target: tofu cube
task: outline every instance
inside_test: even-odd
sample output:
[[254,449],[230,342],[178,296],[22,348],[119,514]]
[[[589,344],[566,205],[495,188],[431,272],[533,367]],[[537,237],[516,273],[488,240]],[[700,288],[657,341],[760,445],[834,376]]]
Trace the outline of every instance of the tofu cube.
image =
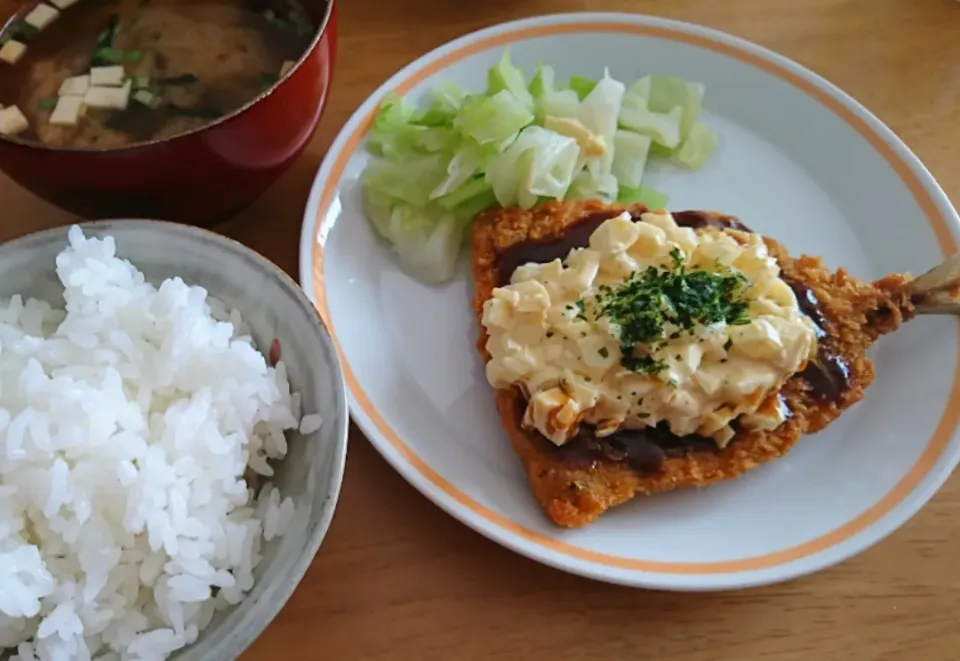
[[283,62],[279,75],[282,77],[286,75],[293,67],[295,65],[295,61],[288,60]]
[[79,0],[49,0],[51,4],[61,10],[64,10],[75,4]]
[[29,126],[29,122],[17,106],[14,105],[0,110],[0,134],[4,135],[13,136],[25,131]]
[[62,82],[58,92],[58,96],[78,96],[82,97],[87,91],[90,86],[90,75],[80,75],[67,78]]
[[83,98],[84,105],[93,108],[99,108],[125,110],[128,106],[132,85],[131,81],[129,80],[121,87],[105,87],[91,86]]
[[125,71],[122,65],[111,65],[110,66],[94,67],[90,69],[90,74],[89,85],[100,87],[121,87],[124,83]]
[[56,125],[75,126],[82,112],[84,98],[81,96],[61,96],[58,100],[57,104],[49,119],[50,123]]
[[16,64],[23,56],[26,52],[27,48],[25,44],[14,40],[9,40],[0,49],[0,61],[2,61],[12,65]]
[[46,27],[59,16],[59,11],[53,7],[40,3],[24,17],[24,21],[39,30],[43,30]]

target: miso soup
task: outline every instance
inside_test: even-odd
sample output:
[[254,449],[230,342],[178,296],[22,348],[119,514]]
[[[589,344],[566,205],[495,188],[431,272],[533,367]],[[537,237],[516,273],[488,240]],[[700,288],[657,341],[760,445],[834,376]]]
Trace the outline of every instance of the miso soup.
[[309,47],[322,16],[297,0],[50,0],[22,11],[0,31],[0,133],[58,148],[108,149],[170,137],[199,128],[243,106],[278,81]]

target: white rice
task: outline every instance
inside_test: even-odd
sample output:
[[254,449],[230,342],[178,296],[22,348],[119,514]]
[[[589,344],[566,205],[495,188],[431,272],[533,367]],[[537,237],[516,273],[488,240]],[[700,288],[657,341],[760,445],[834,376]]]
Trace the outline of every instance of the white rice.
[[294,503],[266,482],[257,494],[245,478],[252,472],[272,476],[271,462],[286,454],[285,430],[317,431],[322,420],[312,413],[301,417],[299,396],[291,393],[283,362],[271,367],[253,345],[240,315],[175,277],[154,288],[132,264],[116,257],[114,239],[86,239],[76,226],[69,231],[69,246],[57,258],[57,273],[64,286],[66,311],[52,309],[47,303],[17,296],[0,304],[0,653],[18,661],[159,660],[195,641],[217,610],[238,603],[251,588],[264,543],[282,535],[294,516]]

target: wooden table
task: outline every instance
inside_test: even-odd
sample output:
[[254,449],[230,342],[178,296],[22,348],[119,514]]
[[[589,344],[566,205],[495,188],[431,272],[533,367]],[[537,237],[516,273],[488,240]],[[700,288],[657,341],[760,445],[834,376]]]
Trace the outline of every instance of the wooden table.
[[[960,478],[953,478],[923,511],[887,541],[836,568],[784,585],[735,593],[702,595],[654,593],[595,583],[543,567],[499,547],[442,513],[394,473],[357,431],[353,431],[340,507],[321,551],[297,592],[272,626],[244,657],[244,661],[495,659],[656,659],[660,661],[788,661],[879,660],[954,661],[960,657]],[[490,0],[471,2],[443,0],[341,0],[340,62],[330,106],[308,154],[253,207],[221,228],[296,274],[301,214],[317,165],[337,131],[356,106],[387,77],[419,55],[461,34],[505,20],[556,11],[615,10],[649,13],[706,24],[770,47],[821,73],[867,105],[919,155],[953,199],[960,202],[960,5],[953,0]],[[0,178],[4,203],[0,239],[70,221],[69,217]]]

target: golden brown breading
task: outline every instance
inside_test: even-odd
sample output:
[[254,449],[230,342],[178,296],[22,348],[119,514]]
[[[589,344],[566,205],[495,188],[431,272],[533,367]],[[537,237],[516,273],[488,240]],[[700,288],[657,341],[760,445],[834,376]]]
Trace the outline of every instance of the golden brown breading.
[[[827,343],[834,352],[845,359],[850,369],[850,387],[834,402],[823,402],[810,395],[808,383],[798,376],[789,379],[781,392],[793,416],[773,432],[741,432],[725,449],[692,452],[682,457],[668,457],[661,472],[643,475],[625,463],[601,459],[586,463],[574,463],[559,455],[553,446],[536,432],[522,429],[521,422],[525,400],[518,388],[497,390],[495,397],[501,420],[528,474],[532,491],[550,519],[560,526],[576,527],[592,522],[605,511],[638,495],[661,492],[683,487],[700,487],[720,480],[738,477],[748,470],[785,454],[803,434],[819,431],[863,397],[865,388],[874,380],[873,365],[863,353],[878,336],[895,330],[915,313],[912,304],[900,291],[907,278],[893,274],[873,284],[862,283],[841,269],[831,273],[818,258],[805,256],[793,259],[778,242],[765,237],[770,253],[776,258],[786,279],[804,283],[817,297],[826,322]],[[549,202],[530,210],[507,209],[484,212],[474,224],[472,238],[472,266],[475,289],[474,307],[479,324],[484,306],[498,283],[498,257],[508,248],[524,241],[557,239],[579,221],[595,213],[644,212],[643,206],[626,207],[594,201]],[[477,347],[485,362],[489,360],[486,332],[482,325]],[[709,211],[716,218],[725,217]]]

